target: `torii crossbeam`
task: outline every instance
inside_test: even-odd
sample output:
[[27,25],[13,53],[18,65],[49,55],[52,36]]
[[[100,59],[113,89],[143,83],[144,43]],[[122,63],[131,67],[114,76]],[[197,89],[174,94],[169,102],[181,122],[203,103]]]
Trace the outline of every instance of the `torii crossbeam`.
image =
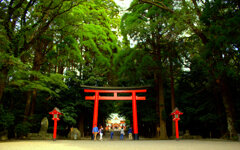
[[[146,97],[144,96],[137,96],[136,93],[145,93],[147,92],[147,88],[150,86],[138,87],[102,87],[86,86],[82,85],[81,87],[85,88],[84,91],[86,93],[95,93],[95,95],[93,96],[85,96],[85,100],[94,100],[94,104],[93,123],[93,127],[95,123],[97,126],[98,116],[98,110],[99,100],[132,100],[133,121],[133,133],[135,138],[133,139],[137,140],[139,139],[138,136],[138,131],[137,112],[137,105],[136,101],[139,100],[146,100]],[[118,96],[118,93],[130,93],[133,95],[129,96]],[[100,93],[111,93],[114,95],[112,96],[100,96]]]

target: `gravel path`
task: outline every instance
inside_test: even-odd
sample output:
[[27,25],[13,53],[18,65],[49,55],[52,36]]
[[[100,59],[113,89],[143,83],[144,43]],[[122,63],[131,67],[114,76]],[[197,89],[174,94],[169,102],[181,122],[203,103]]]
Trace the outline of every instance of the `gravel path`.
[[150,140],[128,141],[102,141],[80,140],[65,140],[49,141],[31,140],[29,141],[14,141],[0,142],[0,150],[240,150],[240,142],[227,141],[219,140],[212,141],[208,140],[182,140],[178,141],[172,140]]

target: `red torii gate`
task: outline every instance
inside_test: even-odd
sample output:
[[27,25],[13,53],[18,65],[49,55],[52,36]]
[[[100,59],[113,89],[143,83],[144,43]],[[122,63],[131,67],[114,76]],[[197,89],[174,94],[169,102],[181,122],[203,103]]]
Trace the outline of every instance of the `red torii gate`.
[[[144,96],[137,96],[136,93],[143,93],[147,92],[146,88],[148,87],[144,86],[146,87],[100,87],[88,86],[82,85],[81,87],[85,88],[84,91],[86,93],[95,93],[95,95],[93,96],[85,96],[85,100],[94,100],[94,104],[93,123],[93,128],[95,123],[97,126],[98,116],[98,110],[99,100],[132,100],[133,121],[133,133],[135,138],[133,139],[137,140],[139,139],[138,136],[138,131],[137,112],[137,106],[136,101],[139,100],[146,100],[146,97]],[[118,96],[118,93],[130,93],[133,95],[129,96]],[[111,93],[114,95],[112,96],[100,96],[100,93]]]

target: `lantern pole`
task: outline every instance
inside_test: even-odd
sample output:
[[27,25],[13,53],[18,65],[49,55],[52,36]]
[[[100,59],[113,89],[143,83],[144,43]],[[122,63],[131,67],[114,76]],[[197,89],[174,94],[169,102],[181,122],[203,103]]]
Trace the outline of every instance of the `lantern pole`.
[[176,119],[175,122],[176,135],[176,139],[178,140],[179,139],[179,135],[178,124],[178,119]]
[[53,140],[56,141],[57,127],[57,118],[54,118],[54,129],[53,136]]

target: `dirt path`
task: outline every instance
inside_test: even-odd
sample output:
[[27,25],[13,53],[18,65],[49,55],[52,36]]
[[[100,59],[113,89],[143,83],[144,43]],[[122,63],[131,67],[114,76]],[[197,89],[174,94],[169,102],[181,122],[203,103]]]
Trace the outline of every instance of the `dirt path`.
[[0,142],[0,150],[240,150],[240,142],[225,141],[215,140],[217,141],[201,140],[182,140],[178,141],[172,140],[150,140],[128,141],[102,141],[80,140],[65,140],[49,141],[45,141],[34,140],[30,141],[16,141]]

